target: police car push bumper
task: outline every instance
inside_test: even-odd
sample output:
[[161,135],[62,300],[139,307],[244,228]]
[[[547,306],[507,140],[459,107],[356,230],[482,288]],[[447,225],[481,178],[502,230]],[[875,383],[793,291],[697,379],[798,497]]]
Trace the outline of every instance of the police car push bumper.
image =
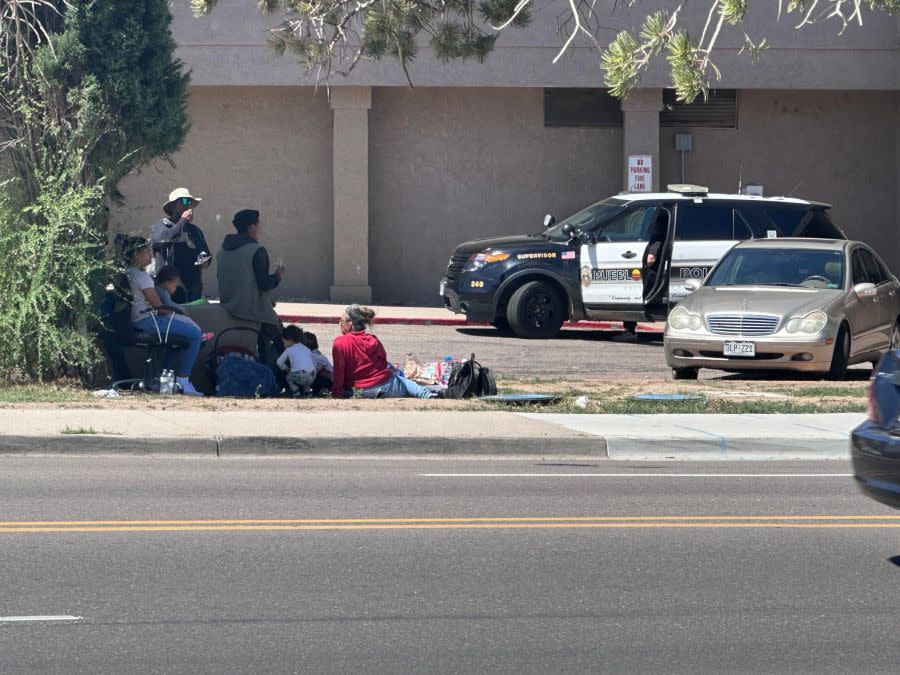
[[492,322],[494,313],[493,304],[482,299],[460,294],[452,287],[444,276],[439,284],[445,307],[455,313],[465,315],[468,321],[483,323]]

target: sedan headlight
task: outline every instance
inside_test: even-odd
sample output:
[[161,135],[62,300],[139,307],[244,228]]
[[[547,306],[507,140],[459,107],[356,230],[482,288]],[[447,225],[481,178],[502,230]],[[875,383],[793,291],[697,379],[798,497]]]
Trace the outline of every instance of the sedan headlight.
[[669,314],[668,321],[669,326],[675,330],[683,330],[688,329],[694,331],[699,330],[702,325],[702,320],[700,315],[690,312],[684,308],[678,307]]
[[823,312],[818,310],[803,316],[796,316],[791,318],[787,323],[785,328],[788,333],[794,333],[801,332],[811,334],[821,331],[827,323],[828,319],[827,315]]
[[468,272],[478,271],[483,267],[488,264],[505,261],[510,257],[510,254],[502,251],[495,251],[475,254],[470,257],[465,266],[463,271]]

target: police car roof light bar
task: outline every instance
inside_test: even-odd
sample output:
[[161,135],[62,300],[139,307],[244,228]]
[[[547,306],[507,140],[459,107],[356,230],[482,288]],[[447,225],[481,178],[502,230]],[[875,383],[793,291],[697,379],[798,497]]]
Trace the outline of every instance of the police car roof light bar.
[[680,194],[687,196],[707,195],[709,191],[707,187],[689,184],[667,184],[667,191]]

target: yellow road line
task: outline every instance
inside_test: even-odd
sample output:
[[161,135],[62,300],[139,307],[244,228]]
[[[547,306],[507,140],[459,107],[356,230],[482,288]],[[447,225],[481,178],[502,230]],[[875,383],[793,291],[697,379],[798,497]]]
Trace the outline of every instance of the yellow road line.
[[645,522],[638,522],[501,523],[417,523],[371,524],[265,525],[143,525],[96,527],[34,527],[0,528],[0,533],[46,533],[147,532],[183,532],[284,531],[346,530],[353,531],[376,530],[409,530],[524,529],[626,529],[709,528],[769,528],[782,529],[791,528],[818,529],[841,528],[849,529],[872,528],[900,528],[900,522],[793,522],[783,521],[761,522],[703,522],[699,521],[683,522]]
[[347,519],[202,519],[180,520],[92,520],[70,521],[0,521],[0,529],[15,527],[121,526],[184,525],[302,525],[355,524],[399,524],[488,523],[525,522],[534,523],[575,522],[693,521],[762,521],[801,520],[805,521],[834,520],[862,521],[869,520],[900,521],[900,515],[771,515],[727,516],[716,515],[712,516],[603,516],[541,517],[482,517],[460,518],[369,518]]

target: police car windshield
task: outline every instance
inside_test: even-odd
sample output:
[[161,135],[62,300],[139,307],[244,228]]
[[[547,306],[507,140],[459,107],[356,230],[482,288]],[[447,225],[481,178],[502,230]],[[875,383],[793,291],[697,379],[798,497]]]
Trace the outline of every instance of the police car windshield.
[[570,237],[563,232],[563,227],[570,223],[578,231],[583,231],[608,218],[622,209],[625,203],[620,199],[610,198],[587,207],[552,227],[545,230],[542,235],[551,240],[567,241]]
[[769,286],[790,286],[825,289],[837,289],[843,287],[844,271],[844,256],[842,251],[823,249],[776,249],[772,248],[746,249],[737,248],[728,252],[707,280],[706,286],[760,285]]

